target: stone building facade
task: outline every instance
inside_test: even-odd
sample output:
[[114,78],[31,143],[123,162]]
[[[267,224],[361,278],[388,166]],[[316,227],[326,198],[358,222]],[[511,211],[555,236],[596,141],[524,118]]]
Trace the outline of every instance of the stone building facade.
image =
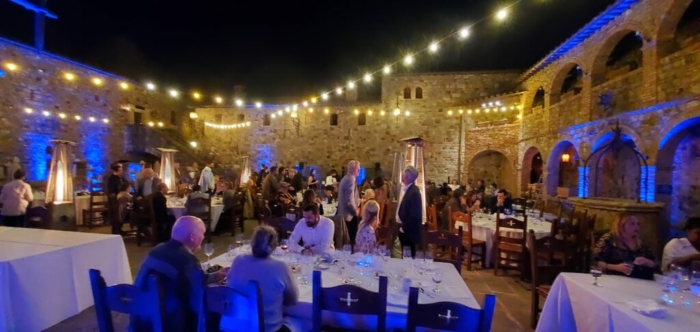
[[[398,139],[419,136],[429,141],[425,150],[427,178],[442,182],[456,178],[463,182],[484,179],[518,195],[528,189],[528,183],[541,179],[545,193],[554,196],[563,190],[570,196],[624,198],[666,203],[662,215],[671,227],[700,212],[697,169],[700,147],[700,30],[698,26],[699,0],[619,0],[536,64],[522,72],[432,73],[384,76],[381,83],[381,99],[370,103],[347,101],[312,104],[287,113],[285,105],[266,105],[260,109],[203,106],[151,92],[132,81],[133,89],[121,91],[117,83],[127,80],[47,54],[38,54],[24,47],[0,39],[0,62],[15,61],[22,69],[0,77],[0,105],[3,115],[0,130],[0,153],[19,156],[33,166],[45,159],[44,150],[48,138],[60,137],[78,141],[76,156],[100,165],[130,151],[151,149],[148,143],[131,144],[135,135],[126,134],[136,121],[134,113],[143,111],[141,122],[161,121],[173,135],[162,135],[155,127],[153,137],[170,137],[162,143],[198,141],[197,149],[180,148],[189,156],[210,159],[225,165],[240,165],[243,156],[250,156],[252,164],[313,165],[322,170],[342,168],[349,159],[358,159],[370,170],[377,164],[386,171],[392,168],[393,154],[404,150]],[[645,157],[645,161],[633,162],[626,155],[607,155],[597,167],[586,166],[590,155],[613,139],[612,128],[619,124],[624,140]],[[55,117],[60,112],[111,119],[109,123],[71,122]],[[203,123],[219,125],[252,123],[239,128],[220,129]],[[80,78],[70,83],[61,78],[65,71],[73,72]],[[89,80],[95,76],[103,77],[104,86],[95,86]],[[601,166],[607,176],[594,175]],[[23,113],[24,108],[34,108],[34,114]],[[41,116],[43,109],[52,112],[50,117]],[[193,108],[198,118],[188,117]],[[89,142],[100,142],[100,150]],[[31,171],[38,176],[44,171]]]

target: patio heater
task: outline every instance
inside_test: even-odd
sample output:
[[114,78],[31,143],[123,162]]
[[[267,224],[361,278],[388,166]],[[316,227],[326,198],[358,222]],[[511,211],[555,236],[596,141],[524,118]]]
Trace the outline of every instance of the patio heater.
[[[419,173],[418,177],[415,182],[415,184],[420,190],[422,203],[422,222],[424,225],[427,221],[426,216],[426,203],[425,180],[425,170],[424,149],[424,145],[427,141],[419,137],[412,137],[398,141],[406,144],[406,152],[405,165],[410,165],[416,168]],[[398,178],[400,183],[401,174],[403,171],[403,167],[399,173]],[[402,190],[400,194],[404,194]]]
[[176,192],[178,180],[176,174],[175,166],[174,155],[177,150],[166,148],[157,148],[161,153],[161,158],[159,172],[160,177],[163,183],[165,183],[168,187],[168,192]]
[[[239,187],[245,186],[245,184],[249,181],[251,173],[251,171],[249,163],[249,157],[245,155],[242,165],[243,165],[240,180]],[[230,188],[233,189],[235,188]]]
[[73,194],[72,169],[73,159],[71,156],[71,147],[77,144],[74,142],[63,140],[51,140],[52,146],[52,154],[50,166],[50,170],[47,184],[45,200],[48,214],[47,227],[51,229],[73,231],[77,230],[75,212],[75,205],[73,199]]

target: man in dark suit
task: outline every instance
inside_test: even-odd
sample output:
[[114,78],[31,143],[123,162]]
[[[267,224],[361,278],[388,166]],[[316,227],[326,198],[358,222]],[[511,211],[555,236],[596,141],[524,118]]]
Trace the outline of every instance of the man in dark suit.
[[156,224],[160,228],[158,233],[160,238],[159,241],[168,241],[168,231],[175,221],[175,217],[168,214],[167,203],[166,195],[168,191],[168,186],[164,183],[160,183],[157,188],[158,191],[152,194],[152,206]]
[[[220,282],[226,275],[229,269],[224,268],[214,273],[206,274],[194,253],[200,249],[206,228],[202,220],[192,216],[183,216],[177,220],[173,227],[170,241],[158,245],[149,252],[140,269],[134,284],[139,287],[146,287],[149,275],[157,275],[163,287],[165,307],[163,331],[183,332],[197,331],[198,316],[203,300],[203,294],[206,283]],[[131,316],[130,327],[132,331],[153,331],[147,318],[137,314]]]
[[501,189],[493,199],[491,204],[490,209],[492,213],[505,213],[506,210],[512,211],[512,202],[511,198],[507,194],[506,189]]
[[356,179],[360,171],[360,165],[359,161],[353,160],[349,162],[347,174],[343,177],[339,184],[338,199],[338,205],[337,214],[345,221],[349,234],[351,244],[354,244],[360,216],[359,213],[359,207],[360,203],[359,192],[357,188],[357,181]]
[[277,174],[277,166],[271,166],[270,171],[263,181],[262,188],[263,198],[271,202],[275,201],[279,191],[279,183],[276,178]]
[[108,177],[107,182],[107,186],[106,190],[107,194],[112,194],[116,196],[119,192],[119,187],[120,189],[121,183],[125,181],[122,177],[123,167],[121,163],[114,163],[110,166],[112,174]]
[[399,237],[402,247],[409,246],[411,249],[411,255],[415,257],[416,246],[421,244],[423,224],[422,226],[423,217],[422,196],[420,190],[415,184],[419,174],[418,170],[412,166],[407,166],[403,171],[401,180],[404,186],[403,193],[397,212],[396,222],[400,224],[399,233]]

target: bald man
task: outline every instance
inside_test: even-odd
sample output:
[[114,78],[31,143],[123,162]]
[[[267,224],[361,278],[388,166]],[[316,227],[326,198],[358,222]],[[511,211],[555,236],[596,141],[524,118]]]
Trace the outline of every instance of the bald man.
[[[200,249],[205,233],[205,225],[201,219],[191,216],[183,216],[177,220],[173,226],[170,240],[155,247],[148,254],[140,269],[135,282],[135,286],[145,286],[150,275],[157,275],[163,287],[165,295],[165,318],[163,330],[177,332],[196,331],[198,314],[193,306],[201,302],[205,283],[219,282],[224,279],[229,269],[225,268],[213,273],[205,274],[200,263],[194,254]],[[136,331],[151,331],[147,318],[138,316],[132,315],[130,325]]]

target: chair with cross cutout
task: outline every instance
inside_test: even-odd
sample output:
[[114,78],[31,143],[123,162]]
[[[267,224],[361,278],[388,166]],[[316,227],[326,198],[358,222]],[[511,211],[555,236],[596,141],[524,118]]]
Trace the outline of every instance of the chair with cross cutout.
[[[377,316],[376,326],[360,327],[367,331],[377,331],[382,332],[386,331],[387,295],[388,280],[386,276],[380,276],[378,292],[373,292],[361,287],[353,285],[342,285],[329,288],[323,288],[321,279],[322,275],[322,271],[313,271],[313,290],[312,331],[317,332],[324,331],[322,315],[323,311],[327,311],[352,315],[370,315]],[[353,326],[351,330],[340,326],[343,331],[362,331],[362,329],[358,330],[353,330],[357,326]]]
[[[222,286],[206,287],[205,294],[205,311],[208,313],[214,313],[231,322],[227,326],[227,331],[254,331],[265,332],[263,304],[261,291],[257,281],[249,281],[247,288],[243,291],[236,290],[227,286]],[[231,330],[228,326],[235,326],[236,330]]]
[[448,302],[440,302],[425,304],[418,304],[419,288],[411,287],[409,294],[409,300],[406,324],[406,332],[415,332],[418,328],[443,331],[456,331],[463,332],[476,331],[480,332],[485,331],[490,331],[495,307],[496,299],[495,295],[491,294],[485,295],[482,309],[474,309],[458,303]]
[[523,220],[515,218],[501,218],[501,214],[497,214],[496,227],[493,243],[494,275],[498,275],[499,268],[504,270],[513,269],[521,271],[521,277],[525,275],[526,257],[526,244],[527,222],[527,216],[522,217]]
[[[531,327],[535,330],[541,312],[540,305],[540,298],[546,299],[550,290],[552,284],[560,272],[564,270],[563,266],[557,265],[553,265],[551,260],[542,259],[541,255],[530,254],[531,282]],[[550,247],[556,245],[557,240],[549,236],[536,239],[534,230],[529,230],[527,238],[528,249],[534,253],[544,251],[548,251]]]
[[[464,249],[466,262],[467,266],[467,270],[472,271],[472,262],[477,262],[481,263],[482,267],[487,267],[484,260],[486,251],[486,242],[481,240],[473,238],[472,215],[457,211],[451,213],[451,224],[459,222],[463,230],[462,245]],[[478,258],[474,260],[473,256],[477,256]],[[475,253],[474,249],[477,249]]]

